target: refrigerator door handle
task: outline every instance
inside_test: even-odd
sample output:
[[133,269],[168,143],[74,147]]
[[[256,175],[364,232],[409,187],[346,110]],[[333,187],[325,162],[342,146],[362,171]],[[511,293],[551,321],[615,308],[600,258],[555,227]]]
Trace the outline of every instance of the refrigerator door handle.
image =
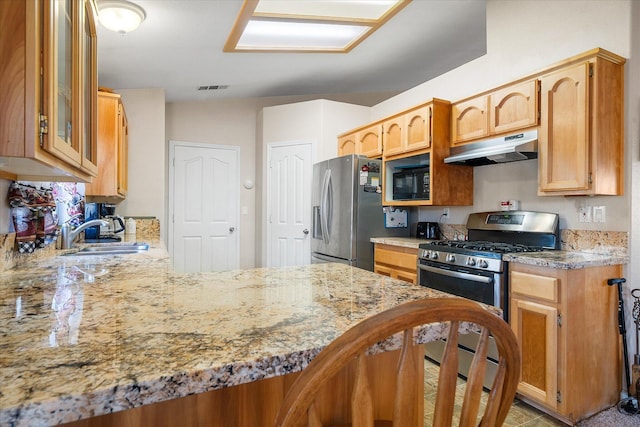
[[329,217],[330,205],[329,207],[331,197],[330,193],[331,177],[331,170],[327,169],[324,174],[322,187],[321,200],[321,210],[320,215],[322,235],[325,244],[329,244],[330,233],[329,226]]
[[312,235],[314,239],[324,239],[324,237],[321,225],[321,221],[320,219],[321,215],[320,206],[315,205],[317,206],[313,206],[313,214]]

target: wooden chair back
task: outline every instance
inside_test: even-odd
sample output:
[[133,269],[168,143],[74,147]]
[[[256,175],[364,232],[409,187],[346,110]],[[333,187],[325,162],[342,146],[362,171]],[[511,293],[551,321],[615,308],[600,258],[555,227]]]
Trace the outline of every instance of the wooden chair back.
[[[365,427],[386,425],[398,427],[423,426],[423,414],[416,413],[416,393],[422,398],[424,385],[415,381],[417,369],[424,370],[424,360],[416,360],[415,353],[411,349],[414,345],[414,327],[429,324],[449,322],[449,330],[439,374],[433,426],[438,427],[451,426],[453,418],[458,368],[458,333],[462,322],[471,322],[480,329],[480,338],[468,377],[460,417],[460,426],[470,426],[495,427],[503,424],[515,396],[520,370],[520,356],[515,336],[505,321],[479,304],[460,298],[440,298],[421,300],[402,304],[368,318],[354,326],[327,346],[303,371],[287,393],[275,421],[275,427],[323,427],[314,406],[314,397],[320,387],[355,359],[356,364],[354,384],[351,394],[351,426],[356,427]],[[373,395],[367,376],[367,350],[376,344],[397,333],[402,333],[402,348],[397,368],[396,391],[393,414],[393,420],[374,420]],[[482,418],[478,421],[490,334],[494,338],[499,354],[499,363],[496,375],[483,412]]]

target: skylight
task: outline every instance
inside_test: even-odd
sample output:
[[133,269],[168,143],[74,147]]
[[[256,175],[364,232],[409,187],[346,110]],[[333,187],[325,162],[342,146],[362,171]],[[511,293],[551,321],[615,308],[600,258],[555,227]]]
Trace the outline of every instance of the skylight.
[[224,48],[224,52],[347,52],[351,50],[408,4],[412,0],[245,0]]

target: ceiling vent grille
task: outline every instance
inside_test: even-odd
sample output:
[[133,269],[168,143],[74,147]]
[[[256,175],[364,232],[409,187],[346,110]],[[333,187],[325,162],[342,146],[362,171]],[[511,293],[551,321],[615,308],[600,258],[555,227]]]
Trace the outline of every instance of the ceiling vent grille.
[[200,91],[222,90],[228,88],[228,85],[205,85],[203,86],[199,86],[197,90]]

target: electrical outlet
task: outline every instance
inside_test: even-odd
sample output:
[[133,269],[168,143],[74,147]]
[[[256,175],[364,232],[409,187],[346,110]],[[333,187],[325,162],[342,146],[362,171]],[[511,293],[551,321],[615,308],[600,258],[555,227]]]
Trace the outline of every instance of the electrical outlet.
[[445,216],[449,216],[450,211],[449,208],[444,208],[443,211],[443,215]]
[[592,222],[592,211],[591,206],[586,206],[584,207],[580,207],[579,210],[579,222]]
[[597,222],[602,223],[606,222],[606,206],[594,206],[593,209],[593,222]]

